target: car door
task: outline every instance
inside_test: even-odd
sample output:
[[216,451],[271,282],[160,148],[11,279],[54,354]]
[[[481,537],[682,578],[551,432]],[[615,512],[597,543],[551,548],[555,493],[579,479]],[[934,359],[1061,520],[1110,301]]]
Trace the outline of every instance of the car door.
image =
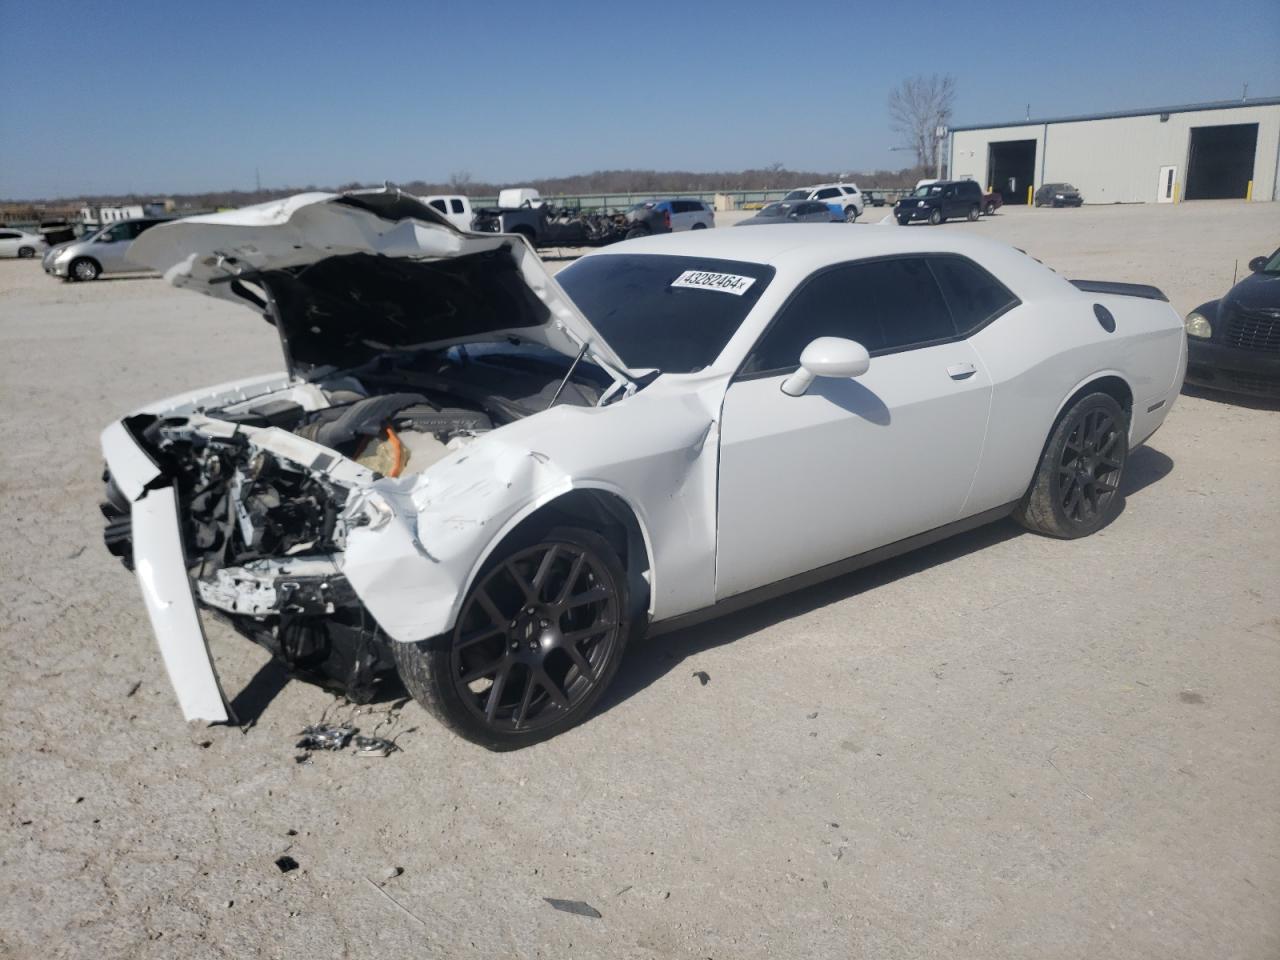
[[93,242],[90,254],[100,264],[103,273],[113,273],[134,269],[127,264],[125,254],[134,237],[133,222],[122,220],[98,235]]
[[0,231],[0,257],[16,257],[21,238],[21,234],[11,231]]
[[[722,411],[718,513],[717,600],[960,520],[980,460],[992,392],[991,382],[971,344],[961,338],[929,264],[918,255],[849,263],[822,270],[806,280],[781,309],[728,388]],[[802,397],[784,395],[780,384],[796,369],[802,348],[818,336],[840,336],[863,343],[872,357],[868,372],[855,379],[818,378]]]

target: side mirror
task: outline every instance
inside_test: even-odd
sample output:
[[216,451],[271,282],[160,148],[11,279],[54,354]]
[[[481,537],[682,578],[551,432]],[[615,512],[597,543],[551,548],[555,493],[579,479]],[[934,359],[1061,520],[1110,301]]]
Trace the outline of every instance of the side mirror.
[[804,395],[817,377],[854,378],[862,375],[869,369],[870,359],[868,352],[861,344],[848,339],[836,337],[820,337],[810,342],[803,351],[800,358],[800,368],[780,385],[782,392],[790,396]]
[[1270,258],[1263,256],[1259,256],[1250,260],[1247,267],[1253,272],[1261,272],[1266,266]]

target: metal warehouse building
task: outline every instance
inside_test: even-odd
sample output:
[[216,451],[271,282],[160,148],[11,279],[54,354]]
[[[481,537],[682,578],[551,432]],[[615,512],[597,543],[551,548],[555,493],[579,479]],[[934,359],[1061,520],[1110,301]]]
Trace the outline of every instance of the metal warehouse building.
[[1045,183],[1069,182],[1079,189],[1086,203],[1155,202],[1226,198],[1277,199],[1280,158],[1280,97],[1194,104],[1102,114],[952,128],[949,169],[955,179],[971,178],[1002,193],[1005,203],[1028,203],[1028,188],[1036,189]]

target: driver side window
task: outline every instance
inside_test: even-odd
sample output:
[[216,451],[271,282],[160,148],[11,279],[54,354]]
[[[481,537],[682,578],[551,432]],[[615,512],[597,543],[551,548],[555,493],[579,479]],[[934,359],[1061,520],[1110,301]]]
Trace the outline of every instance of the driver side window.
[[817,337],[832,336],[858,341],[873,357],[957,337],[955,324],[925,258],[911,257],[839,265],[810,276],[777,315],[743,366],[742,375],[795,371],[803,348]]

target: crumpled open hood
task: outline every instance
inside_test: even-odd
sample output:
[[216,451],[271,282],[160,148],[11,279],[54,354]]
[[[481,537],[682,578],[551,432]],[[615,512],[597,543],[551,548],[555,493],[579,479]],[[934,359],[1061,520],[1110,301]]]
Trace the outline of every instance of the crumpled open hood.
[[271,296],[291,373],[360,360],[360,352],[520,336],[573,358],[588,343],[587,355],[601,365],[628,376],[634,376],[544,268],[541,261],[520,237],[462,233],[433,209],[394,188],[343,193],[304,193],[278,201],[156,225],[131,245],[130,258],[161,271],[170,284],[260,309],[266,306],[256,293],[265,289]]

